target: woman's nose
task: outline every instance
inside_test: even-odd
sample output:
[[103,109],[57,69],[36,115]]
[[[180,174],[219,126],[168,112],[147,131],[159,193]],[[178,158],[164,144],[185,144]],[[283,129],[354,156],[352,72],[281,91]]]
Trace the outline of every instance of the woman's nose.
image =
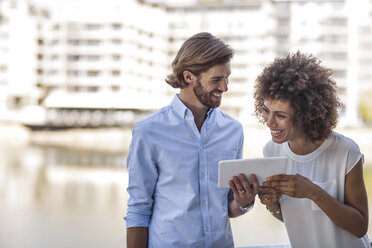
[[266,122],[266,125],[270,128],[274,126],[272,125],[276,124],[274,122],[274,118],[270,115],[268,115]]

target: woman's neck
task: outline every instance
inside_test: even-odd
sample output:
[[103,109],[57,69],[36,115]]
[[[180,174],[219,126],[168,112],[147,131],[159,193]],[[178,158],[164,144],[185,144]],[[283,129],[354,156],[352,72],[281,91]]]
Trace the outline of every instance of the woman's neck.
[[306,141],[303,139],[296,141],[288,141],[288,144],[292,152],[299,155],[306,155],[311,153],[314,151],[324,142],[325,138],[323,139],[318,141],[312,142]]

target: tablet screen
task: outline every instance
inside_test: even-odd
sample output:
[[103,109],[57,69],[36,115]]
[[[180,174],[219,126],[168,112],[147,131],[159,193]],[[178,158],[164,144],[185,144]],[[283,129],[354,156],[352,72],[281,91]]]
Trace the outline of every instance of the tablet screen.
[[285,157],[266,157],[264,158],[238,159],[239,160],[223,160],[219,162],[218,175],[218,188],[230,188],[229,183],[233,176],[241,173],[245,174],[245,175],[251,185],[250,174],[255,173],[258,181],[261,186],[267,177],[278,174],[285,174],[286,170],[287,158]]

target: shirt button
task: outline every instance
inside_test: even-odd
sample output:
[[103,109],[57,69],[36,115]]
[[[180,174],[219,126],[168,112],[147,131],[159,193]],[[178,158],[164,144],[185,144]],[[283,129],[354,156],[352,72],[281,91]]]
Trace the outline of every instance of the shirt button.
[[209,231],[209,228],[207,227],[204,229],[207,231]]
[[203,178],[205,178],[205,173],[202,173],[201,176]]
[[205,205],[206,203],[205,199],[204,201],[203,199],[202,204]]

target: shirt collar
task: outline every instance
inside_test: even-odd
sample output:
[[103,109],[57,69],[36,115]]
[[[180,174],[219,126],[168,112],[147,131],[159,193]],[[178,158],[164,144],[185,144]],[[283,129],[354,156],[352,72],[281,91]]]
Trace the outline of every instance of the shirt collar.
[[185,118],[187,111],[189,111],[191,112],[184,104],[179,98],[179,94],[176,94],[173,98],[173,99],[170,105],[175,113],[182,118]]
[[[186,106],[179,98],[179,94],[176,94],[173,99],[170,105],[176,114],[180,116],[182,118],[186,118],[186,116],[192,116],[193,119],[193,115],[190,109],[186,107]],[[215,111],[215,108],[210,108],[208,112],[207,113],[207,120],[210,118]]]

